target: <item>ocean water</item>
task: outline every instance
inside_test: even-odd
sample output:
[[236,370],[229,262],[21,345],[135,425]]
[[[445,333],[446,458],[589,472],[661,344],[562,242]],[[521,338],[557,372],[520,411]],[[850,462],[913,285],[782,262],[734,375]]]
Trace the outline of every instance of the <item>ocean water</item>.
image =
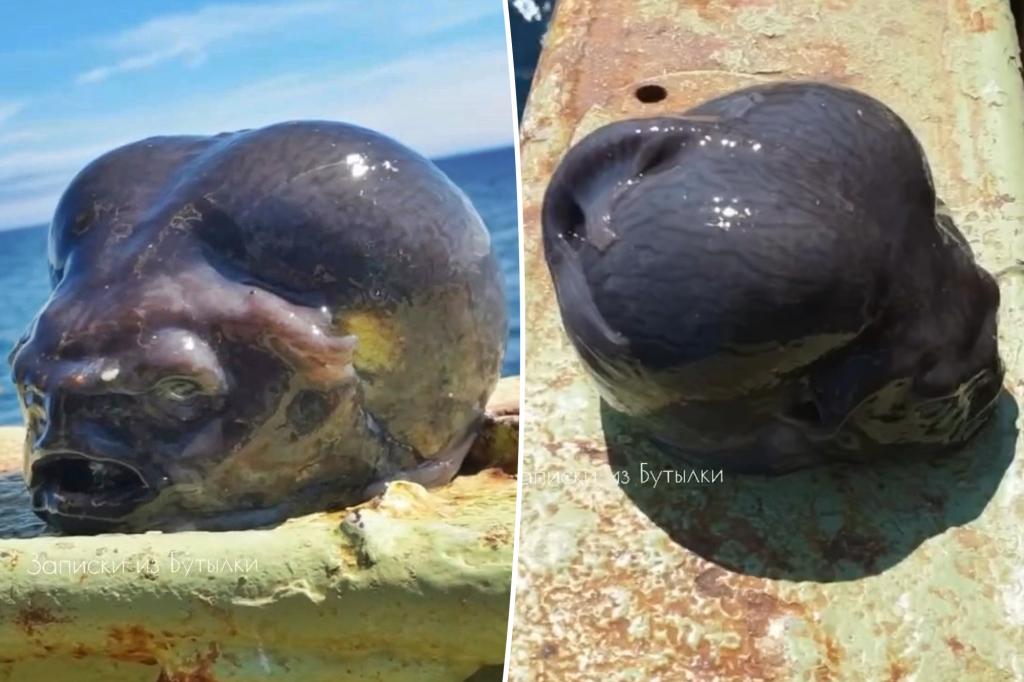
[[519,374],[520,304],[519,277],[519,241],[517,196],[514,148],[509,147],[435,160],[436,164],[468,195],[490,231],[493,247],[499,260],[504,280],[510,333],[503,368],[503,376]]
[[[467,193],[490,231],[493,245],[500,262],[505,283],[510,333],[507,353],[503,366],[503,375],[517,374],[519,370],[519,296],[518,255],[518,216],[516,200],[516,182],[513,147],[507,147],[439,159],[434,162],[458,185]],[[40,225],[13,230],[0,231],[0,350],[2,354],[0,368],[0,425],[19,424],[21,420],[15,392],[6,369],[6,356],[50,294],[46,262],[47,227]]]
[[554,10],[555,0],[508,0],[517,106],[520,121],[522,121],[525,106],[542,48],[543,38]]

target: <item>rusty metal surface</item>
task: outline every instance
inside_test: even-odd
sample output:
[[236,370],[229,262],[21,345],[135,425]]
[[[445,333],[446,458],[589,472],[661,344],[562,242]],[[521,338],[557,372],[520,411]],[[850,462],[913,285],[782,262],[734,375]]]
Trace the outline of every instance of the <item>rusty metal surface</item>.
[[[1012,16],[1006,1],[798,0],[561,0],[548,35],[522,129],[527,304],[526,411],[523,434],[523,498],[510,681],[532,680],[1005,680],[1024,679],[1024,460],[1019,456],[1018,413],[1024,390],[1024,282],[1016,261],[1024,256],[1024,93]],[[685,109],[702,100],[745,85],[776,79],[812,79],[850,85],[882,99],[908,121],[928,152],[938,190],[986,268],[1001,273],[1000,346],[1007,369],[1006,388],[997,417],[969,450],[941,461],[810,471],[775,479],[727,476],[717,483],[640,481],[639,462],[654,470],[671,467],[607,413],[564,337],[540,244],[539,210],[548,178],[572,141],[611,119]],[[668,91],[665,100],[645,105],[633,93],[643,84],[658,84]]]
[[350,510],[293,519],[273,529],[214,533],[189,532],[0,540],[0,680],[20,681],[40,679],[117,682],[166,680],[244,681],[258,679],[321,681],[406,680],[460,682],[481,668],[503,660],[510,583],[515,485],[508,475],[493,468],[433,492],[405,482],[393,483],[384,495]]
[[516,437],[518,430],[518,378],[505,378],[489,402],[483,438],[474,451],[474,472],[458,476],[450,485],[429,491],[408,482],[391,483],[384,495],[353,508],[292,519],[272,529],[225,532],[146,533],[67,537],[44,536],[31,514],[19,471],[24,428],[0,427],[0,670],[0,680],[73,680],[77,682],[245,682],[251,680],[456,682],[492,679],[503,661],[511,584],[516,488]]

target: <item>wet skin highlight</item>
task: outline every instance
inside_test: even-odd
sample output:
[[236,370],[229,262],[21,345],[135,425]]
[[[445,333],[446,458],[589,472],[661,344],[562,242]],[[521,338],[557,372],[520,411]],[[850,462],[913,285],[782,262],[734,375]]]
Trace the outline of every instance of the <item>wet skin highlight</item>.
[[438,486],[453,477],[473,439],[487,398],[498,380],[507,327],[501,281],[486,229],[465,195],[429,161],[385,136],[347,124],[314,121],[288,123],[211,137],[156,137],[106,153],[79,173],[61,199],[49,232],[49,259],[53,293],[9,358],[27,425],[24,472],[38,515],[68,533],[150,529],[227,529],[269,524],[297,514],[361,502],[398,477]]
[[542,213],[544,246],[565,329],[609,406],[635,419],[650,436],[691,461],[738,471],[778,473],[817,463],[944,451],[964,445],[991,415],[1004,375],[996,345],[997,284],[976,262],[967,242],[937,199],[922,148],[904,122],[886,106],[863,93],[813,82],[760,85],[728,94],[679,114],[614,122],[586,136],[565,155],[548,185]]

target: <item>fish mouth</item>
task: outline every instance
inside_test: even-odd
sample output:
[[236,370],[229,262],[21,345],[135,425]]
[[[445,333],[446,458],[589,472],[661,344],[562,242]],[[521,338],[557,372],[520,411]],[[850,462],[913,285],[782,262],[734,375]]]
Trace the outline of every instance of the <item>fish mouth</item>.
[[63,530],[87,533],[102,532],[118,525],[118,521],[140,506],[156,497],[157,492],[138,470],[120,461],[87,456],[73,452],[61,452],[46,455],[32,465],[29,488],[31,492],[33,511],[49,523]]

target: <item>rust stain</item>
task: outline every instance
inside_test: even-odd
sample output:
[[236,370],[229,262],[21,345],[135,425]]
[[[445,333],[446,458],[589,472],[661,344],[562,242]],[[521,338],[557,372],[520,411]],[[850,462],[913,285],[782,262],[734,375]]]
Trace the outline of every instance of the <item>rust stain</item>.
[[[716,629],[722,632],[734,632],[740,635],[738,642],[726,644],[713,643],[705,636],[693,643],[689,632],[676,626],[668,619],[654,619],[650,624],[651,632],[645,637],[632,636],[628,630],[629,622],[622,617],[610,617],[608,601],[596,596],[591,601],[590,611],[574,615],[593,641],[602,641],[602,648],[612,651],[632,651],[635,656],[668,648],[675,653],[675,660],[649,665],[644,671],[649,675],[677,673],[681,665],[701,679],[779,679],[779,671],[785,669],[786,662],[782,651],[770,651],[761,645],[773,620],[788,615],[802,616],[806,613],[801,605],[784,601],[759,589],[757,580],[727,572],[708,563],[687,557],[676,572],[680,575],[699,574],[696,585],[702,596],[715,602],[723,617],[718,620]],[[644,613],[663,613],[702,621],[705,610],[690,596],[681,595],[676,590],[641,590],[634,593],[638,602],[636,611]],[[600,595],[609,585],[627,584],[632,578],[629,568],[613,569],[598,579],[576,567],[569,567],[570,583],[583,594]],[[549,679],[561,679],[578,670],[577,652],[547,643],[540,650]],[[571,596],[561,587],[547,589],[546,600],[556,608]],[[597,673],[604,668],[595,668],[592,672]]]
[[813,640],[821,647],[823,654],[823,659],[815,671],[816,678],[823,681],[836,679],[842,669],[842,664],[844,656],[844,651],[835,638],[822,631],[813,633]]
[[971,15],[968,25],[968,31],[975,33],[981,33],[990,31],[995,28],[994,22],[989,18],[985,12],[981,11],[974,11]]
[[[851,68],[850,52],[843,44],[830,40],[806,39],[798,54],[793,54],[787,43],[781,42],[763,44],[755,56],[744,60],[745,67],[725,64],[735,47],[717,36],[709,37],[698,34],[687,34],[680,44],[666,44],[665,50],[691,50],[700,55],[682,63],[677,71],[673,60],[673,71],[666,72],[663,68],[656,71],[647,66],[629,64],[620,75],[601,79],[590,91],[584,92],[585,102],[573,114],[577,122],[592,110],[602,110],[610,120],[680,112],[723,92],[753,84],[783,78],[774,65],[789,62],[786,78],[814,79],[839,84],[853,84],[857,79]],[[666,90],[666,98],[654,104],[640,102],[635,93],[641,85],[658,85]],[[529,205],[524,208],[524,223],[531,226],[540,222],[536,207]]]
[[694,580],[698,592],[706,596],[719,598],[732,596],[732,589],[726,584],[718,582],[728,574],[725,570],[717,566],[713,566],[700,573]]
[[111,658],[126,662],[135,662],[150,665],[158,664],[157,653],[168,650],[169,646],[165,641],[160,640],[153,634],[140,625],[131,625],[124,627],[115,627],[108,630],[109,653]]
[[15,624],[21,628],[28,636],[34,636],[38,627],[56,623],[64,623],[70,620],[65,617],[59,617],[52,611],[44,607],[30,605],[19,609],[13,620]]
[[[548,444],[553,446],[550,451],[560,457],[580,457],[598,463],[604,463],[608,462],[608,457],[605,448],[589,439],[574,439],[564,443],[560,446],[556,444]],[[558,452],[563,449],[570,451],[566,453]]]
[[960,640],[954,636],[950,636],[945,639],[946,644],[955,655],[962,656],[966,649],[965,645]]
[[968,33],[984,33],[992,28],[990,20],[988,20],[983,11],[976,9],[972,6],[971,0],[956,0],[955,5],[956,16],[964,26]]
[[963,527],[955,529],[953,534],[956,541],[962,546],[967,549],[976,550],[983,548],[987,543],[985,538],[978,530]]
[[984,9],[973,9],[970,0],[957,0],[955,5],[957,14],[969,33],[983,33],[991,31],[995,28],[995,21],[986,13]]
[[[571,120],[579,120],[591,107],[604,101],[608,92],[625,88],[636,81],[656,78],[664,73],[658,62],[650,57],[655,54],[672,54],[672,69],[680,71],[718,69],[723,67],[713,55],[729,47],[729,41],[724,37],[705,35],[687,28],[678,17],[651,20],[643,22],[625,21],[616,12],[598,12],[589,16],[584,32],[587,44],[620,46],[615,50],[558,50],[550,52],[550,63],[541,68],[560,70],[566,85],[574,88],[568,102],[569,108],[563,113]],[[701,11],[701,6],[692,6],[693,10]]]
[[905,679],[909,672],[905,666],[899,661],[894,661],[889,664],[887,682],[899,682],[904,679]]
[[482,538],[484,544],[493,550],[497,551],[503,547],[510,545],[512,542],[511,530],[503,525],[498,525],[491,528]]
[[213,676],[212,667],[221,656],[220,646],[215,643],[210,643],[207,652],[197,654],[191,662],[186,664],[187,670],[168,671],[165,667],[161,672],[156,682],[217,682],[217,678]]
[[729,0],[712,2],[712,0],[693,0],[689,3],[683,3],[692,7],[702,19],[717,22],[733,21],[739,12],[746,9],[771,8],[776,4],[776,0]]

